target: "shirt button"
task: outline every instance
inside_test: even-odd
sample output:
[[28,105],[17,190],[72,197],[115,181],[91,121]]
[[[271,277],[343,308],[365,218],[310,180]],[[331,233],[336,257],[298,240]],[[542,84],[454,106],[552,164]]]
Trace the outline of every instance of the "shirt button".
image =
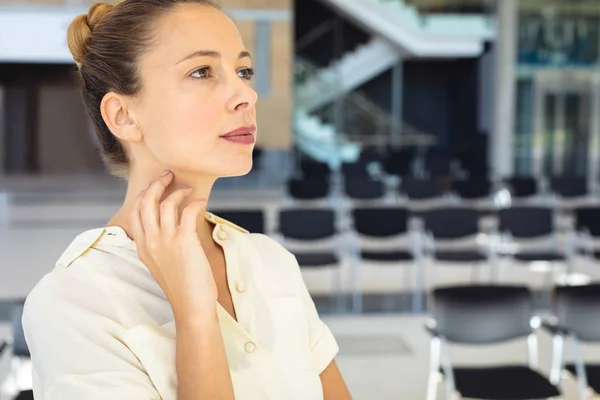
[[244,347],[246,352],[249,353],[253,353],[255,351],[256,347],[254,343],[252,342],[247,342]]
[[224,241],[226,240],[228,236],[226,232],[225,231],[220,229],[217,233],[217,236],[219,240]]
[[236,288],[237,292],[242,293],[245,291],[245,284],[243,282],[239,282],[238,284],[237,282]]

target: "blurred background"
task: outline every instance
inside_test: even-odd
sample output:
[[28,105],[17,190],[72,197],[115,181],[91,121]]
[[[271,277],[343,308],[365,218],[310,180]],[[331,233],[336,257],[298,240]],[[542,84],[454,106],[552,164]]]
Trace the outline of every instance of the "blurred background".
[[[355,399],[591,399],[600,391],[600,257],[600,0],[221,0],[221,4],[238,24],[257,71],[253,85],[261,97],[258,106],[259,138],[253,171],[246,176],[217,181],[208,209],[254,232],[271,235],[296,254],[308,287],[321,314],[334,333],[341,348],[337,361]],[[30,398],[29,356],[19,324],[22,301],[74,238],[85,230],[104,226],[123,201],[125,182],[109,176],[99,156],[97,144],[78,91],[75,69],[66,44],[66,28],[74,16],[87,11],[88,0],[0,0],[0,333],[7,341],[0,349],[1,399]]]

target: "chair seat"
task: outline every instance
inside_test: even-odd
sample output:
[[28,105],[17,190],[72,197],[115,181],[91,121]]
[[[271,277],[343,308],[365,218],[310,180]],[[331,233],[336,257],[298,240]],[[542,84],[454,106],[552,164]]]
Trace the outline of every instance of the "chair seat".
[[24,390],[26,391],[21,391],[17,397],[16,396],[15,400],[34,400],[33,391],[31,390]]
[[[597,393],[600,393],[600,364],[590,364],[585,366],[585,368],[588,385],[590,387]],[[564,367],[568,371],[574,376],[576,376],[575,364],[568,364]]]
[[[577,254],[581,256],[586,256],[590,255],[589,251],[585,249],[580,249],[582,248],[578,249],[577,250]],[[600,250],[596,249],[595,249],[591,252],[591,256],[596,259],[600,259]]]
[[320,267],[325,267],[329,266],[333,264],[338,264],[339,260],[336,254],[328,252],[316,252],[314,253],[296,253],[295,256],[297,260],[300,267],[307,267],[311,268]]
[[559,261],[565,261],[565,255],[554,252],[525,252],[523,253],[518,253],[513,256],[517,260],[525,262],[544,261],[550,262]]
[[435,259],[440,261],[451,262],[480,262],[485,261],[489,258],[486,255],[479,251],[475,250],[465,250],[461,251],[436,251],[435,255]]
[[462,367],[453,369],[456,387],[463,398],[469,398],[491,400],[523,400],[544,399],[560,395],[558,389],[554,386],[541,374],[525,366],[498,366],[478,368]]
[[361,251],[361,258],[365,260],[376,261],[386,261],[393,262],[404,261],[408,261],[413,260],[413,256],[411,253],[403,251]]

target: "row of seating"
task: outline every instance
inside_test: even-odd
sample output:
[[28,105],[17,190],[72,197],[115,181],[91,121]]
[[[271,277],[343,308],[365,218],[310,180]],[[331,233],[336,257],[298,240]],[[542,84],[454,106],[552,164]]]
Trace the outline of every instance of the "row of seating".
[[[342,185],[342,193],[352,199],[363,200],[381,199],[391,192],[397,191],[397,194],[410,200],[427,200],[448,195],[453,195],[459,199],[472,200],[481,200],[488,199],[500,190],[507,190],[512,198],[521,199],[540,195],[539,182],[533,178],[513,178],[505,180],[502,185],[496,185],[486,179],[453,180],[447,189],[436,180],[432,179],[408,177],[403,179],[395,188],[393,182],[367,176],[345,176]],[[314,200],[323,199],[331,195],[334,190],[329,177],[316,177],[291,178],[287,183],[287,193],[291,198],[301,200]],[[589,196],[590,192],[586,178],[554,178],[550,180],[548,196],[554,196],[567,199]]]
[[[253,232],[267,233],[275,237],[294,254],[302,268],[331,268],[336,270],[332,284],[336,298],[350,291],[353,297],[352,309],[356,312],[362,312],[362,283],[366,265],[404,266],[408,268],[406,290],[413,293],[412,308],[416,313],[422,310],[421,298],[427,281],[429,287],[435,286],[435,268],[439,262],[469,266],[478,272],[485,270],[488,280],[496,281],[504,263],[519,264],[532,267],[551,276],[562,270],[567,278],[573,271],[573,258],[577,255],[584,256],[592,264],[600,255],[597,242],[600,238],[600,208],[576,208],[574,225],[560,229],[555,226],[555,211],[548,207],[515,207],[499,210],[493,214],[495,223],[486,228],[482,226],[480,214],[476,209],[461,207],[444,207],[414,214],[409,209],[401,207],[384,207],[326,208],[284,208],[278,211],[274,231],[266,231],[264,210],[210,210],[215,213],[240,225]],[[551,289],[552,281],[548,279],[547,290]]]
[[[520,286],[461,286],[438,288],[432,291],[430,298],[432,314],[425,327],[431,336],[430,346],[431,352],[427,400],[437,400],[437,391],[440,380],[444,382],[446,399],[454,399],[457,392],[463,398],[517,400],[551,398],[561,395],[564,372],[568,372],[579,383],[579,399],[588,399],[590,390],[600,394],[600,364],[585,363],[581,349],[581,342],[600,343],[600,283],[583,286],[568,286],[556,287],[552,293],[551,317],[544,321],[535,314],[532,295],[528,288]],[[482,346],[518,339],[527,339],[528,359],[526,363],[511,365],[495,365],[482,367],[466,366],[454,366],[449,357],[447,343]],[[540,372],[538,362],[538,343],[536,333],[537,328],[544,328],[553,336],[552,361],[551,372],[549,378]],[[565,364],[565,342],[569,338],[572,342],[574,363]]]

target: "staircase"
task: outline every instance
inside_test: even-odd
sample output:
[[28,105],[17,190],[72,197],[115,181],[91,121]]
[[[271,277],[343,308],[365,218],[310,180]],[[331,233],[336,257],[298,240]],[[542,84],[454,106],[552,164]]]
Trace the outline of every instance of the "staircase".
[[451,57],[475,57],[482,53],[485,40],[493,40],[496,34],[495,29],[489,17],[485,15],[442,14],[424,15],[413,6],[402,0],[322,0],[329,6],[375,36],[385,39],[408,57],[434,57],[438,58]]
[[[340,99],[342,112],[338,117],[339,131],[331,121],[337,120],[332,107],[324,107],[312,112],[307,110],[297,98],[294,110],[294,119],[293,124],[295,141],[300,150],[314,159],[329,164],[331,168],[335,170],[344,162],[352,162],[357,160],[363,146],[388,147],[392,145],[410,146],[423,148],[434,145],[433,137],[395,119],[385,111],[378,107],[359,91],[350,91]],[[340,89],[336,88],[337,80],[329,76],[325,77],[319,68],[305,59],[298,58],[295,63],[294,72],[297,87],[315,81],[318,75],[322,93],[340,93]]]
[[398,51],[384,39],[374,38],[368,43],[358,46],[354,51],[346,53],[343,57],[327,67],[321,69],[310,79],[296,87],[296,96],[297,106],[310,112],[330,102],[339,96],[357,88],[371,79],[392,67],[399,59]]
[[338,170],[342,162],[353,162],[357,160],[360,153],[361,146],[357,143],[353,143],[346,139],[341,135],[337,133],[334,126],[330,124],[323,123],[318,117],[310,115],[305,111],[301,110],[296,110],[294,114],[294,120],[295,140],[296,144],[303,153],[318,161],[328,164],[331,169]]

